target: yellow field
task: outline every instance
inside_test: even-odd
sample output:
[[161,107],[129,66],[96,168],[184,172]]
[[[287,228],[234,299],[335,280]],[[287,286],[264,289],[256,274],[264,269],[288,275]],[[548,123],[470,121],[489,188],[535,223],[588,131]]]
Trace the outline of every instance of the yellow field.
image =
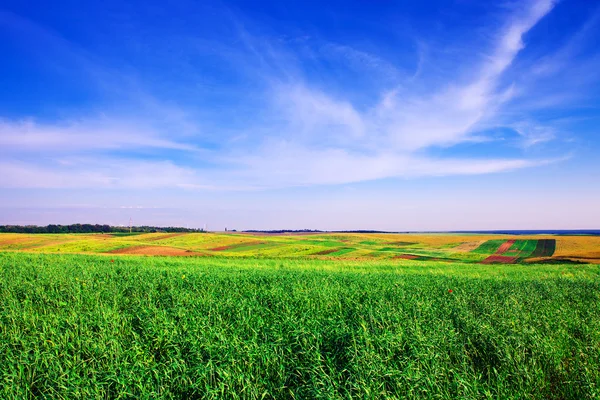
[[567,237],[557,237],[557,246],[555,254],[555,257],[562,257],[589,260],[596,260],[600,259],[600,236],[571,236]]

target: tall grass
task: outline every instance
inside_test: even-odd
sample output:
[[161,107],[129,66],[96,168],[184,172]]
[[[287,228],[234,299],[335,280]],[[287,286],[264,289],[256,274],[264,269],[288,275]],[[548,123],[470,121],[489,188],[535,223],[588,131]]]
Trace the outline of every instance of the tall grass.
[[598,266],[481,266],[441,263],[329,262],[325,261],[139,257],[110,258],[101,256],[0,253],[0,398],[15,399],[38,397],[73,398],[407,398],[536,398],[579,399],[600,397],[600,278]]

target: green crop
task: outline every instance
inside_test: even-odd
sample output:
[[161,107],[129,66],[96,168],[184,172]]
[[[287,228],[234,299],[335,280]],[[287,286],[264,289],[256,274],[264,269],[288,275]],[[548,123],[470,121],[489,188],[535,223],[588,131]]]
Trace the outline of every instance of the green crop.
[[472,251],[473,253],[480,254],[494,254],[499,248],[502,244],[506,242],[506,240],[487,240],[487,241],[480,245],[479,247]]
[[529,256],[536,248],[538,240],[516,240],[511,247],[501,255],[505,256],[525,258]]
[[139,398],[187,399],[192,398],[425,398],[580,399],[600,397],[600,271],[597,265],[495,265],[379,260],[367,261],[190,257],[186,258],[39,254],[0,252],[0,398],[130,399]]

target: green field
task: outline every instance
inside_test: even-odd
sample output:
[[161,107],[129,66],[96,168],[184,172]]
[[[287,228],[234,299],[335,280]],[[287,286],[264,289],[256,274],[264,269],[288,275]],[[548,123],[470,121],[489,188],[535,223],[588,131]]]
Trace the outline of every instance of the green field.
[[491,265],[380,259],[345,260],[224,257],[157,257],[44,254],[11,251],[0,253],[0,399],[51,398],[77,399],[140,398],[186,399],[191,398],[419,398],[583,399],[600,397],[600,268],[596,265],[572,264],[540,265]]
[[488,240],[473,251],[473,253],[482,254],[491,254],[495,253],[498,249],[506,240],[502,239],[499,240],[497,239],[493,240]]
[[539,241],[533,240],[517,240],[511,247],[507,252],[503,253],[503,255],[508,256],[513,256],[523,258],[523,259],[529,257],[536,248]]

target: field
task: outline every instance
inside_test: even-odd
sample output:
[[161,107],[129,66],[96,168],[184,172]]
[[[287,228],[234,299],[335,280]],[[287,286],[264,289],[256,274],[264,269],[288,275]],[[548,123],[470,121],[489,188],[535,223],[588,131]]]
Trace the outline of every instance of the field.
[[[81,399],[315,398],[330,399],[362,398],[569,399],[600,398],[600,265],[579,263],[598,252],[597,237],[520,237],[465,235],[337,235],[273,236],[226,234],[149,234],[129,236],[91,235],[5,235],[0,238],[0,399],[48,398]],[[494,260],[494,256],[510,259],[510,265]]]
[[522,263],[567,262],[600,263],[600,236],[531,235],[525,236],[458,234],[331,234],[289,235],[266,235],[239,233],[151,233],[135,235],[104,234],[0,234],[0,251],[19,251],[53,253],[76,253],[120,255],[208,256],[267,258],[297,258],[347,260],[392,259],[411,259],[415,261],[437,261],[479,263]]

